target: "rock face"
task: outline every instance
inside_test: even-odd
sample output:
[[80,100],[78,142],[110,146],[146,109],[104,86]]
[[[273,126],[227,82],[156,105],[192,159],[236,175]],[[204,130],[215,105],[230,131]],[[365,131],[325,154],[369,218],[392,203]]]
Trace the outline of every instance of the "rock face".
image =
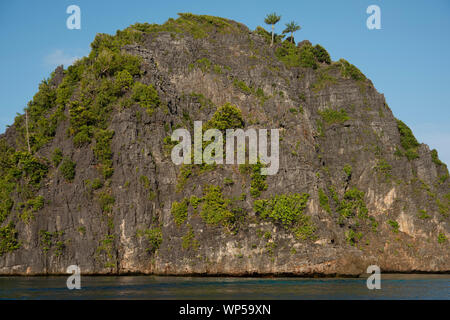
[[[58,69],[28,107],[32,155],[27,152],[25,116],[18,116],[15,123],[1,137],[3,182],[2,200],[0,274],[63,274],[69,265],[79,265],[83,274],[118,274],[135,273],[181,275],[194,274],[225,275],[357,275],[365,272],[369,265],[379,265],[383,271],[404,272],[450,272],[449,232],[449,183],[447,168],[426,145],[417,143],[407,127],[394,117],[384,98],[356,68],[344,60],[327,63],[308,42],[298,46],[278,42],[271,48],[263,31],[251,31],[239,23],[215,17],[182,15],[162,26],[143,24],[135,25],[114,36],[96,36],[91,55],[67,70]],[[244,128],[280,129],[280,167],[277,174],[261,178],[254,166],[225,165],[207,166],[177,166],[171,161],[169,136],[178,127],[192,131],[194,121],[201,120],[207,124],[227,102],[241,110]],[[46,167],[39,179],[31,179],[36,169],[27,170],[27,156]],[[113,88],[119,83],[113,98],[100,103],[100,93]],[[117,59],[130,56],[139,57],[138,72],[133,72],[130,61]],[[281,221],[283,213],[295,217],[289,224]],[[139,95],[138,81],[147,88],[144,95]],[[304,209],[293,195],[304,195]],[[102,119],[92,120],[98,114]]]

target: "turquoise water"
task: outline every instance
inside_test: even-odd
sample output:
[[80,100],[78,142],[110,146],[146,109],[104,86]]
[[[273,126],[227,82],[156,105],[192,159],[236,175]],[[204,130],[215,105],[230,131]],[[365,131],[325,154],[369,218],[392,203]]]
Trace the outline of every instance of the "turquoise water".
[[366,279],[360,278],[238,278],[216,277],[161,277],[157,276],[81,277],[81,290],[68,290],[66,286],[66,277],[0,277],[0,299],[209,299],[312,299],[316,300],[329,299],[450,299],[450,275],[382,275],[381,290],[368,290],[366,286]]

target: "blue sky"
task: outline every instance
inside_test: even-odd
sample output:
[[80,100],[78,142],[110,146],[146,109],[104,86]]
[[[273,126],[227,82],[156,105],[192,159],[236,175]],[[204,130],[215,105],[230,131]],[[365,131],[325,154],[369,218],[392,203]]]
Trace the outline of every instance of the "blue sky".
[[[262,24],[265,14],[275,11],[282,16],[282,21],[276,27],[276,32],[281,32],[286,22],[296,20],[303,28],[295,35],[296,41],[306,39],[314,43],[319,43],[328,50],[333,60],[344,58],[359,67],[373,82],[378,91],[384,94],[388,103],[395,115],[409,125],[419,140],[438,150],[441,159],[450,165],[450,36],[450,0],[423,1],[381,0],[355,0],[337,1],[333,0],[257,1],[228,0],[224,1],[148,0],[107,1],[103,0],[67,1],[63,0],[45,1],[32,1],[17,0],[0,3],[0,67],[2,71],[0,78],[0,132],[4,132],[6,125],[12,124],[16,113],[21,111],[37,90],[40,81],[48,77],[58,64],[68,64],[75,58],[87,55],[96,33],[114,33],[136,22],[162,23],[179,12],[216,15],[240,21],[252,29]],[[381,8],[381,30],[368,30],[366,26],[366,8],[374,3]],[[66,8],[73,3],[81,8],[81,30],[69,30],[66,26],[67,15]]]

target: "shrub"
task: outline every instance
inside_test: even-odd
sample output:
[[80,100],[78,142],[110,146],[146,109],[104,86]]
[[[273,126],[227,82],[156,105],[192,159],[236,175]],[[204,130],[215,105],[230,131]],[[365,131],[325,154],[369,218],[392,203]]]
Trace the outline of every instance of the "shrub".
[[418,146],[420,145],[413,134],[411,130],[405,123],[398,119],[397,120],[397,126],[400,136],[400,142],[402,147],[405,151],[405,156],[410,160],[414,160],[412,159],[418,158],[417,149]]
[[301,65],[300,58],[300,56],[298,48],[293,44],[287,41],[284,41],[281,46],[276,49],[275,52],[276,57],[288,67],[297,67]]
[[17,151],[12,156],[12,161],[15,167],[11,168],[11,173],[15,179],[25,178],[32,186],[38,186],[42,180],[46,175],[48,171],[48,166],[41,160],[32,155],[27,152]]
[[317,44],[313,47],[313,51],[314,55],[318,62],[329,64],[331,63],[331,59],[329,53],[323,47],[318,44]]
[[21,203],[17,206],[19,207],[21,211],[19,215],[19,216],[25,223],[29,223],[33,218],[34,220],[34,213],[40,210],[44,207],[44,198],[41,196],[36,196],[38,197],[29,200],[25,203]]
[[304,67],[309,68],[317,69],[318,65],[315,59],[315,55],[313,49],[311,45],[305,44],[300,49],[299,56],[300,66]]
[[187,218],[189,199],[185,198],[179,203],[175,200],[172,204],[171,212],[174,218],[175,224],[179,225],[183,224]]
[[289,230],[290,228],[298,239],[305,239],[310,238],[311,240],[316,229],[315,224],[311,221],[311,217],[302,213],[306,207],[306,204],[309,198],[308,194],[304,193],[302,194],[286,194],[273,196],[272,198],[259,200],[254,200],[254,209],[261,219],[266,220],[271,220],[279,223]]
[[102,210],[102,212],[106,213],[110,213],[112,210],[113,206],[115,203],[115,198],[110,193],[105,191],[106,192],[103,192],[99,193],[99,197],[98,200]]
[[352,169],[351,165],[348,165],[348,164],[344,166],[343,170],[347,177],[347,178],[351,178],[350,177],[352,174]]
[[55,148],[53,152],[52,159],[52,161],[55,167],[57,167],[59,165],[63,158],[63,154],[61,150],[59,148]]
[[98,129],[95,133],[96,144],[93,148],[94,154],[96,159],[101,165],[101,171],[104,178],[106,179],[112,176],[114,170],[112,166],[112,153],[110,144],[112,139],[114,135],[114,130],[108,130]]
[[327,124],[341,123],[346,121],[350,119],[346,111],[342,109],[340,110],[328,109],[326,109],[322,111],[319,111],[319,114],[322,118]]
[[198,242],[195,238],[195,234],[193,231],[192,227],[189,224],[189,230],[182,238],[182,248],[186,250],[190,248],[197,249],[199,246]]
[[389,219],[387,222],[391,227],[393,232],[396,233],[398,233],[399,229],[399,225],[397,221]]
[[442,244],[446,242],[447,240],[447,238],[444,233],[440,232],[437,239],[439,244]]
[[324,189],[319,189],[318,193],[319,197],[319,204],[322,209],[329,213],[331,213],[331,211],[329,203],[329,199],[328,197],[323,190]]
[[[266,30],[262,27],[258,25],[254,32],[259,35],[263,37],[267,44],[271,44],[271,33]],[[286,36],[284,35],[282,35],[274,34],[274,43],[281,43],[282,39]]]
[[366,206],[364,201],[364,197],[365,193],[361,191],[356,188],[352,188],[345,192],[343,200],[338,203],[338,208],[337,210],[342,217],[347,218],[357,216],[361,218],[368,218],[368,210]]
[[99,178],[95,178],[92,182],[92,189],[95,190],[99,189],[103,187],[103,183]]
[[431,156],[433,163],[434,163],[439,166],[445,166],[445,164],[439,159],[437,150],[436,149],[432,149],[434,150],[431,150]]
[[375,167],[375,170],[381,173],[387,178],[391,177],[391,173],[392,167],[385,159],[380,159]]
[[65,179],[66,181],[71,182],[72,182],[75,176],[75,172],[76,164],[69,159],[68,158],[64,158],[59,169],[62,175]]
[[311,87],[314,92],[318,92],[326,87],[326,86],[334,84],[338,81],[337,80],[336,78],[328,74],[327,69],[323,69],[318,72],[318,76],[316,82],[314,82],[311,86]]
[[268,186],[266,182],[267,176],[261,174],[261,169],[263,166],[259,161],[255,164],[251,165],[251,178],[250,193],[252,197],[256,198],[260,196],[262,192],[263,191],[267,190]]
[[221,186],[216,186],[210,185],[205,187],[203,191],[202,206],[200,213],[201,218],[208,224],[214,225],[218,225],[220,224],[227,227],[234,223],[236,217],[234,213],[230,209],[231,201],[223,197]]
[[139,237],[144,237],[147,241],[149,246],[146,250],[152,253],[159,249],[160,246],[163,240],[162,236],[162,232],[161,228],[154,228],[152,229],[138,230],[137,235]]
[[265,220],[272,220],[281,224],[286,227],[291,227],[296,223],[303,214],[303,210],[306,208],[306,204],[309,198],[309,194],[303,193],[305,194],[287,194],[277,195],[269,199],[254,200],[254,210],[259,216],[261,218]]
[[356,233],[354,230],[350,229],[345,234],[347,243],[353,246],[359,241],[362,237],[363,236],[361,232]]
[[351,78],[357,81],[362,81],[366,79],[366,78],[362,72],[355,66],[344,59],[340,59],[339,62],[341,70],[341,75],[345,78]]
[[0,228],[0,257],[4,254],[8,252],[12,252],[20,247],[20,244],[17,240],[17,232],[15,229],[15,225],[11,222],[9,222],[9,224],[5,226]]
[[130,73],[126,70],[122,70],[122,71],[117,72],[114,81],[114,90],[116,94],[121,94],[130,89],[133,84],[133,78]]
[[230,103],[226,103],[226,104],[218,108],[211,119],[208,122],[205,127],[205,130],[210,128],[214,128],[220,130],[232,129],[239,128],[244,128],[244,121],[242,117],[242,113],[240,109]]
[[[73,140],[74,146],[78,148],[91,142],[91,138],[88,131],[86,130],[81,130],[74,136]],[[87,127],[86,128],[87,130]]]
[[157,107],[159,107],[161,103],[158,93],[152,84],[148,85],[143,84],[140,82],[136,82],[133,87],[132,94],[132,99],[137,102],[138,102],[141,107],[145,108],[148,114],[151,115]]
[[233,81],[233,85],[237,88],[241,90],[244,93],[249,95],[250,94],[254,91],[249,87],[247,85],[245,82],[237,79],[234,79]]

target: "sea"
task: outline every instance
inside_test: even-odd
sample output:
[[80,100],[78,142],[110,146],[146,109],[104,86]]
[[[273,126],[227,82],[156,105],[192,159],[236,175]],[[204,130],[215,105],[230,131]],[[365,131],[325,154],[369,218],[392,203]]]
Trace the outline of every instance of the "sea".
[[266,299],[273,300],[281,299],[286,300],[294,299],[309,300],[359,300],[382,299],[406,300],[417,299],[450,300],[450,274],[381,274],[380,289],[367,289],[367,278],[253,278],[231,277],[178,277],[156,276],[81,276],[80,289],[68,289],[66,276],[0,277],[0,300],[21,299],[44,300],[62,300],[79,299],[83,300],[118,299],[211,300],[262,300]]

